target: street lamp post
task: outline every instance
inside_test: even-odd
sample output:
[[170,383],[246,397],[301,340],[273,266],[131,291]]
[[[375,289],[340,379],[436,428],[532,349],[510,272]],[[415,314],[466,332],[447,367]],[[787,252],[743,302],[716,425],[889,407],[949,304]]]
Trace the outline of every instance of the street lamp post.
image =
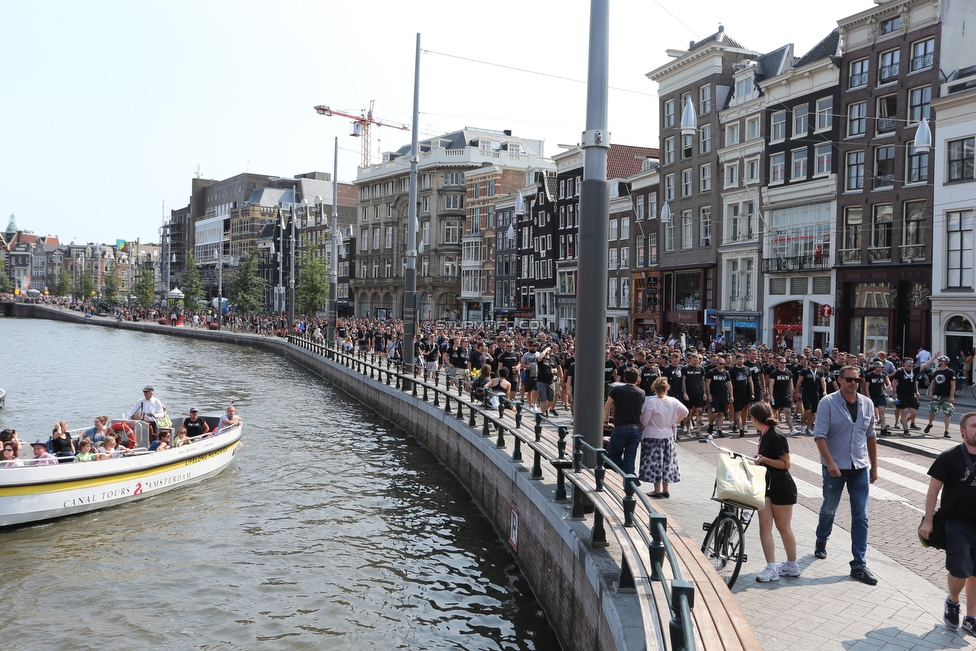
[[337,197],[338,153],[338,137],[335,138],[332,210],[331,254],[330,273],[330,282],[327,335],[327,342],[334,344],[338,317],[337,313],[338,305],[337,299],[338,279],[338,240],[339,236],[338,225]]
[[293,325],[295,314],[294,315],[295,271],[295,221],[296,217],[295,200],[294,196],[291,207],[291,220],[289,242],[290,247],[289,256],[290,261],[289,290],[289,296],[288,300],[289,306],[289,319],[288,324],[289,332]]

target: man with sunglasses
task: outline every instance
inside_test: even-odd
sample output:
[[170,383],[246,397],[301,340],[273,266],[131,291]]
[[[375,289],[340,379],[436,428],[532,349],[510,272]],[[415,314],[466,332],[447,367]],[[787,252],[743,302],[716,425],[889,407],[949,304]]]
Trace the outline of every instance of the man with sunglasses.
[[936,358],[939,366],[933,375],[931,382],[928,387],[929,407],[929,416],[928,423],[924,430],[925,435],[929,433],[932,428],[935,418],[939,411],[943,412],[945,429],[943,438],[951,438],[949,430],[951,416],[954,411],[955,377],[955,372],[949,368],[949,360],[947,356],[941,355]]
[[837,508],[845,485],[848,492],[852,517],[851,531],[851,577],[868,585],[877,585],[877,579],[866,566],[868,523],[867,509],[870,484],[878,479],[878,465],[874,405],[868,397],[857,392],[862,382],[860,371],[856,366],[847,365],[842,368],[839,376],[840,390],[825,397],[820,401],[814,431],[814,438],[821,456],[824,500],[819,513],[814,556],[819,559],[827,558],[826,544],[831,533]]

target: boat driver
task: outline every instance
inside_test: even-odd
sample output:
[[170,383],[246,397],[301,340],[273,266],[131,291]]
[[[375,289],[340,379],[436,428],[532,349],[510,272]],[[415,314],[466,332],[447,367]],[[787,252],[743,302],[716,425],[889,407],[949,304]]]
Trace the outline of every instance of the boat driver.
[[136,402],[128,415],[128,419],[141,420],[147,423],[150,428],[151,438],[154,440],[158,432],[156,422],[156,418],[161,416],[165,413],[166,408],[158,398],[154,397],[154,391],[152,386],[146,386],[143,390],[144,397]]

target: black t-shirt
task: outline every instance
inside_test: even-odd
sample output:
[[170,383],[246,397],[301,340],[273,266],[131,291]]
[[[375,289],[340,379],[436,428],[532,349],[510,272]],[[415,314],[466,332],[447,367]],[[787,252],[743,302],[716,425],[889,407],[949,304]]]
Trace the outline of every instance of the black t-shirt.
[[868,389],[868,395],[873,398],[881,398],[884,394],[884,390],[887,378],[883,373],[878,374],[873,371],[869,373],[864,377],[864,379]]
[[516,367],[519,365],[520,357],[513,351],[508,351],[506,350],[497,358],[499,365],[509,369],[510,373],[510,377],[518,377],[514,375]]
[[552,384],[554,377],[554,362],[551,357],[547,357],[544,359],[539,361],[537,365],[538,370],[537,375],[537,381],[547,384]]
[[761,363],[757,361],[753,362],[746,360],[744,363],[744,367],[748,368],[751,374],[754,390],[758,393],[763,390],[763,381],[762,383],[763,369]]
[[789,370],[785,368],[781,370],[777,369],[768,375],[773,381],[773,388],[772,393],[773,397],[788,397],[792,394],[791,387],[793,375]]
[[651,387],[653,383],[660,375],[659,369],[655,366],[649,366],[645,365],[640,367],[640,377],[639,386],[645,393],[645,395],[651,395],[652,392]]
[[955,376],[953,369],[940,369],[935,372],[932,377],[932,392],[934,396],[945,398],[950,396],[952,391],[952,387],[951,383]]
[[[761,437],[757,451],[758,455],[772,459],[777,459],[789,453],[789,447],[787,439],[773,428],[769,428],[764,431]],[[787,473],[788,470],[781,468],[774,468],[765,464],[761,464],[766,468],[768,473]]]
[[204,421],[199,417],[195,422],[190,420],[190,418],[185,418],[182,425],[187,431],[188,437],[192,438],[203,435],[205,433],[204,428]]
[[670,388],[668,394],[672,397],[680,398],[683,392],[681,384],[681,368],[674,366],[668,366],[662,369],[662,376],[668,379]]
[[682,373],[684,381],[684,391],[690,395],[695,394],[704,394],[704,385],[705,371],[703,367],[699,365],[697,366],[687,365],[682,368]]
[[917,391],[917,377],[914,372],[910,373],[903,368],[900,368],[892,375],[892,379],[897,381],[895,392],[899,399],[902,400],[914,398]]
[[706,378],[709,382],[709,391],[712,396],[722,397],[728,395],[728,383],[730,379],[729,373],[724,369],[719,370],[717,367],[711,367],[706,374]]
[[809,368],[805,368],[800,371],[799,378],[802,378],[801,390],[804,396],[815,397],[822,394],[821,380],[824,376],[820,371]]
[[944,483],[941,501],[941,507],[948,510],[945,514],[950,518],[976,524],[976,477],[971,476],[961,449],[963,443],[943,452],[932,464],[928,472],[930,476]]
[[616,381],[615,374],[616,376],[617,365],[615,361],[609,358],[605,360],[605,382],[610,383]]
[[733,387],[733,392],[736,394],[743,394],[749,390],[749,381],[752,374],[751,370],[744,365],[741,367],[733,366],[729,371]]
[[637,385],[626,384],[617,386],[611,388],[609,395],[613,400],[613,411],[614,417],[613,422],[615,426],[626,425],[639,425],[642,408],[644,403],[645,394]]
[[460,345],[454,346],[453,344],[448,350],[449,363],[456,368],[466,368],[468,359],[468,349]]

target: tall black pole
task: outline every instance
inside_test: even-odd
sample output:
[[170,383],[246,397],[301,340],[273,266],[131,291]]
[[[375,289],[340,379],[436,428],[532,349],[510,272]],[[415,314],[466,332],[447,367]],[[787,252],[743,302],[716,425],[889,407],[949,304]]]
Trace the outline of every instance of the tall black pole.
[[[609,195],[606,177],[606,170],[610,138],[607,130],[609,17],[608,0],[591,0],[586,118],[586,129],[583,133],[584,168],[580,197],[579,264],[576,363],[578,368],[574,379],[577,383],[574,433],[581,435],[592,446],[601,448],[603,435],[602,422],[604,395],[604,356],[606,331],[607,277],[607,234],[609,218]],[[586,460],[591,467],[595,461],[591,454]]]
[[326,336],[328,342],[335,343],[335,333],[337,326],[337,317],[338,259],[338,239],[339,235],[338,226],[337,196],[338,152],[338,137],[335,137],[333,185],[332,216],[331,250],[329,306],[329,318]]
[[406,235],[406,268],[404,276],[403,332],[402,351],[406,374],[412,375],[414,362],[414,342],[417,330],[417,277],[416,272],[418,223],[417,216],[417,178],[419,158],[418,149],[419,101],[420,41],[420,33],[416,33],[415,76],[412,121],[412,139],[410,165],[408,219]]

